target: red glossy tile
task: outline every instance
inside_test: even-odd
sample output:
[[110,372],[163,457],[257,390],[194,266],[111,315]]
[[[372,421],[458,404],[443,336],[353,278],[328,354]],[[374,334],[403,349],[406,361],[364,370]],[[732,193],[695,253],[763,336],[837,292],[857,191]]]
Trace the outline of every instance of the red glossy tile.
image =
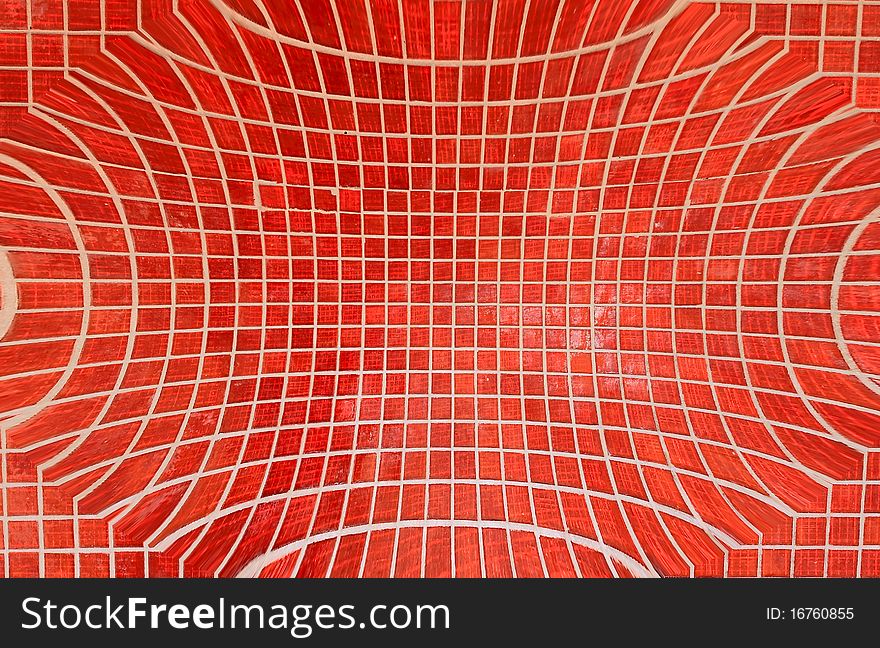
[[875,576],[880,574],[880,357],[878,184],[880,9],[871,2],[833,1],[678,3],[665,0],[381,2],[262,0],[228,2],[135,0],[0,0],[0,430],[3,434],[0,571],[5,576],[586,576]]

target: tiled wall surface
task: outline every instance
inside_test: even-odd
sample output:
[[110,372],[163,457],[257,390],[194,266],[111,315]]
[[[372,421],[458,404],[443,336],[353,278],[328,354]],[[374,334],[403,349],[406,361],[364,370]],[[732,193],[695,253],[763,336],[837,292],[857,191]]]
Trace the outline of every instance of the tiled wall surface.
[[0,0],[0,417],[2,476],[0,575],[11,576],[263,575],[268,576],[880,576],[880,2],[700,2],[653,0]]

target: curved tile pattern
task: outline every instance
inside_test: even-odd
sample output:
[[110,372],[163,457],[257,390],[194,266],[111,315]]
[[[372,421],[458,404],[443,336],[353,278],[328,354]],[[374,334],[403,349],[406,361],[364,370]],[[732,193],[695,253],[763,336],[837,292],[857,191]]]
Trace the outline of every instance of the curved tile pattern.
[[497,0],[0,0],[0,431],[2,435],[2,575],[14,576],[880,576],[880,3],[865,1]]

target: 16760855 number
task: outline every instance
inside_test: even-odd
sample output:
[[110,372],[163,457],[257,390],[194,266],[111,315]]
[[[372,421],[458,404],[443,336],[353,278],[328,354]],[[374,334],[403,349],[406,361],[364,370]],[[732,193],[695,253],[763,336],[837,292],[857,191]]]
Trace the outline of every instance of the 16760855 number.
[[766,610],[766,618],[769,620],[794,620],[798,621],[813,620],[851,620],[855,618],[855,612],[853,607],[793,607],[785,609],[776,607],[768,607]]

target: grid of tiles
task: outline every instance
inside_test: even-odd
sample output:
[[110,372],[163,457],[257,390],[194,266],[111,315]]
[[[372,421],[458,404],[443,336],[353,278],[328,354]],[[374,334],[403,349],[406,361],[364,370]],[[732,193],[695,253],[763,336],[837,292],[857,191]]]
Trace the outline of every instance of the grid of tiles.
[[0,418],[2,470],[0,573],[7,576],[261,575],[266,576],[880,576],[880,52],[880,2],[695,2],[652,0],[0,0]]

